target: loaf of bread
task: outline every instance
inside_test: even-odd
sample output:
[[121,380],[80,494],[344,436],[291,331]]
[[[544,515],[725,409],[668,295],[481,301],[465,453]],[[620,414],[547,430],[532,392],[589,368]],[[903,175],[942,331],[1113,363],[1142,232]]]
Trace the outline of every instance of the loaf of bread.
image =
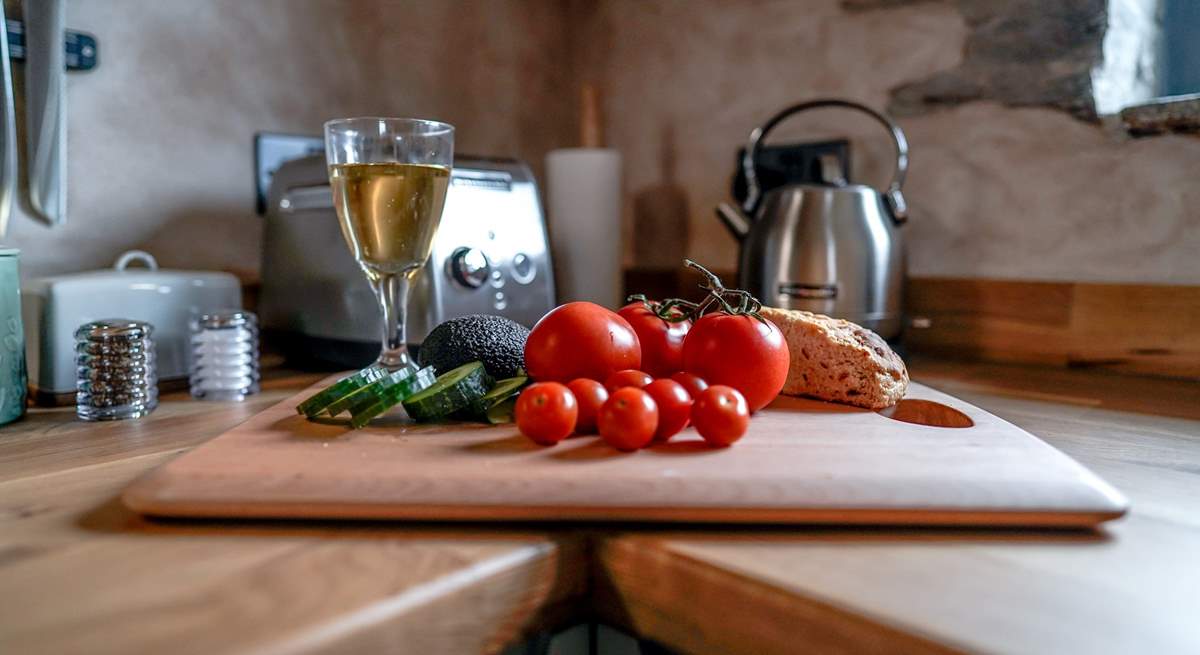
[[804,311],[762,307],[760,314],[777,325],[785,336],[790,352],[790,367],[782,393],[797,396],[806,396],[878,410],[893,405],[903,397],[907,389],[909,378],[904,362],[879,335],[852,322]]

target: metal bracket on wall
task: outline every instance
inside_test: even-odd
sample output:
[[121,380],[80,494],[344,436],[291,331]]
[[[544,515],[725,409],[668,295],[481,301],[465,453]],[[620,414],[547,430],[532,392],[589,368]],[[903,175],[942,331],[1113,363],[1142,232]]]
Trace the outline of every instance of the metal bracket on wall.
[[[87,33],[65,29],[65,55],[66,69],[70,71],[90,71],[98,65],[98,45],[95,36]],[[25,27],[23,21],[8,19],[5,23],[10,58],[14,60],[25,60]]]

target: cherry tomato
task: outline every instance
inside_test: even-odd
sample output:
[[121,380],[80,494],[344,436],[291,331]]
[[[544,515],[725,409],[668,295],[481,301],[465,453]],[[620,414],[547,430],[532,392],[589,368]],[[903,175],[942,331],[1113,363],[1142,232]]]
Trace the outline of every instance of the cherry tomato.
[[732,387],[721,385],[714,385],[703,392],[695,401],[691,410],[691,421],[705,441],[711,445],[721,447],[728,446],[742,437],[746,431],[749,421],[749,412],[746,400],[741,393]]
[[579,378],[570,382],[567,386],[577,400],[578,408],[578,415],[574,431],[579,434],[585,434],[595,432],[596,428],[596,420],[600,409],[609,398],[609,394],[604,385],[594,380],[583,378]]
[[588,302],[571,302],[553,309],[539,320],[527,338],[524,353],[526,368],[530,376],[536,380],[565,382],[578,378],[604,380],[615,371],[639,368],[641,360],[641,350],[636,333],[625,319],[600,305]]
[[537,443],[543,445],[554,445],[568,436],[575,429],[578,413],[578,404],[575,397],[567,387],[558,383],[551,382],[532,384],[522,392],[518,399],[514,409],[517,426],[521,432]]
[[711,385],[726,385],[737,389],[745,398],[751,412],[761,409],[779,394],[787,377],[789,365],[789,351],[782,333],[772,322],[749,315],[732,315],[724,313],[711,313],[700,318],[690,330],[684,344],[684,370],[698,376]]
[[710,385],[701,378],[693,374],[681,371],[670,376],[670,378],[682,385],[685,390],[693,400],[699,396]]
[[628,321],[638,336],[642,351],[641,368],[655,378],[665,377],[683,369],[682,353],[684,340],[692,324],[687,320],[675,323],[669,322],[661,318],[648,308],[644,302],[638,301],[629,304],[620,309],[618,313]]
[[646,446],[652,441],[658,424],[659,412],[654,400],[644,390],[634,387],[624,387],[611,394],[608,400],[602,407],[597,420],[600,436],[611,446],[619,450],[631,451]]
[[690,412],[693,402],[692,398],[681,384],[671,379],[664,378],[656,380],[644,388],[645,392],[653,399],[659,410],[659,417],[658,424],[654,437],[654,441],[666,441],[686,427],[689,421]]
[[630,387],[644,388],[652,382],[654,378],[646,373],[639,370],[627,369],[612,374],[605,381],[605,388],[611,393],[619,388]]

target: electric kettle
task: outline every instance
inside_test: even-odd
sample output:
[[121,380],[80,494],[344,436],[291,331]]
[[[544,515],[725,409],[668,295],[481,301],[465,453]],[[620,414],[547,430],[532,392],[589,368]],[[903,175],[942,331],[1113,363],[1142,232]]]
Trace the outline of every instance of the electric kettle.
[[[885,115],[859,103],[837,99],[819,99],[788,107],[751,132],[741,163],[747,193],[739,208],[725,202],[716,207],[717,216],[740,242],[738,283],[767,305],[815,312],[853,321],[889,339],[899,336],[902,328],[902,289],[906,267],[902,231],[908,213],[901,190],[907,170],[908,146],[902,130]],[[821,159],[819,182],[786,183],[764,192],[755,168],[766,135],[785,119],[807,110],[828,107],[850,108],[868,114],[888,129],[895,147],[897,169],[883,194],[868,186],[846,182],[836,159]]]

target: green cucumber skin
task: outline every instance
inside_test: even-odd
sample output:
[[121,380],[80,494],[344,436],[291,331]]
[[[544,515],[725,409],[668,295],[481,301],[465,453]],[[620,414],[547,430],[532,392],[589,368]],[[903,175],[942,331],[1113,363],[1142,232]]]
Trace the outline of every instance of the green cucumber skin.
[[370,420],[395,406],[404,400],[434,385],[436,381],[436,376],[432,367],[426,367],[415,374],[411,375],[383,390],[377,395],[371,395],[355,404],[351,409],[351,424],[354,429],[359,429],[365,426]]
[[483,396],[470,404],[469,409],[474,418],[485,419],[490,408],[503,402],[509,398],[518,394],[530,382],[526,376],[518,376],[497,381],[494,387]]
[[410,374],[398,380],[384,386],[368,388],[363,394],[358,394],[355,401],[350,407],[350,413],[355,416],[377,403],[386,403],[390,407],[433,385],[437,379],[433,367],[427,367],[418,372]]
[[360,403],[364,402],[364,398],[378,395],[379,391],[413,377],[414,373],[410,372],[399,379],[388,383],[394,373],[389,373],[380,368],[383,373],[369,384],[360,387],[329,404],[325,411],[331,416],[336,416]]
[[335,416],[346,410],[352,411],[355,406],[363,404],[366,398],[378,396],[388,389],[407,380],[411,379],[415,372],[410,370],[402,369],[402,370],[390,373],[386,373],[369,384],[360,388],[345,396],[329,406],[327,411],[331,417]]
[[353,404],[360,399],[368,387],[364,386],[357,389],[351,393],[339,399],[335,402],[329,405],[326,411],[329,416],[334,417],[346,410]]
[[319,414],[330,404],[362,387],[369,385],[383,375],[382,371],[372,368],[363,370],[340,379],[333,384],[314,394],[297,405],[297,411],[309,416],[315,416]]
[[[427,422],[447,417],[456,412],[469,407],[472,402],[487,393],[491,386],[491,380],[481,363],[474,362],[446,373],[431,387],[405,400],[403,404],[410,417],[417,421]],[[448,380],[459,376],[456,382],[450,383]]]
[[415,371],[402,369],[381,378],[369,385],[353,396],[352,401],[348,406],[351,414],[357,413],[359,407],[364,407],[370,404],[373,399],[381,399],[387,396],[391,390],[413,379],[413,376],[419,374]]
[[517,399],[514,395],[489,408],[486,413],[486,419],[488,423],[495,425],[512,423]]
[[327,409],[330,405],[362,388],[371,384],[385,375],[386,371],[376,367],[368,367],[338,380],[333,384],[306,399],[296,406],[297,412],[309,418],[317,416]]

